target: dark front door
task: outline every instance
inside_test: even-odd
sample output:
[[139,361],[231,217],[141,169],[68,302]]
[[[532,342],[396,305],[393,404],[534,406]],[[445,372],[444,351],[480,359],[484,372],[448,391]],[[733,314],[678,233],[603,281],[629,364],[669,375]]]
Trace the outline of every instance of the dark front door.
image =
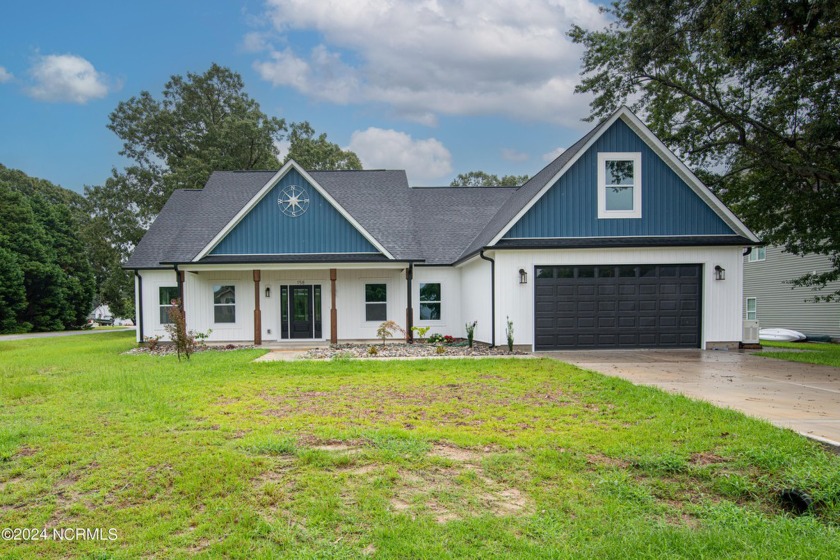
[[290,289],[290,306],[291,310],[290,331],[290,338],[300,338],[307,339],[314,338],[314,334],[313,329],[314,325],[313,308],[313,292],[311,284],[306,286],[292,286]]
[[701,265],[568,266],[535,267],[535,345],[537,350],[617,348],[696,348],[700,346],[701,324]]

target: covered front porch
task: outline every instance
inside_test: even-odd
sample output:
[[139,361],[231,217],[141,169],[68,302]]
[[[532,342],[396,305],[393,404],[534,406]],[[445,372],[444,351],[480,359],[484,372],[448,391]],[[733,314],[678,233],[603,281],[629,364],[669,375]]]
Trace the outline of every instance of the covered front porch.
[[256,345],[301,345],[309,343],[336,343],[341,340],[375,340],[378,326],[384,321],[391,320],[406,328],[410,338],[413,313],[412,304],[413,263],[403,262],[349,263],[326,262],[322,263],[285,263],[187,264],[177,265],[176,277],[189,329],[199,332],[211,331],[208,340],[212,342],[237,341],[251,341]]

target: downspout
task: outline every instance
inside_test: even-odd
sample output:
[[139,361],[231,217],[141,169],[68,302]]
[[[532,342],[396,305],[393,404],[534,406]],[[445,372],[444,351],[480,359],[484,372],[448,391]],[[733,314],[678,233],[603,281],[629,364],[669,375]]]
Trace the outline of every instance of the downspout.
[[491,348],[495,347],[495,274],[495,260],[484,255],[484,250],[480,250],[480,258],[491,263]]
[[407,301],[406,316],[406,341],[412,344],[414,340],[413,331],[413,316],[412,293],[412,284],[414,268],[414,264],[409,261],[409,266],[406,270]]
[[138,308],[139,306],[137,320],[139,332],[139,337],[141,344],[144,340],[143,317],[143,298],[142,277],[139,273],[139,271],[135,269],[135,276],[138,282],[138,299],[139,297]]
[[178,264],[173,265],[175,271],[177,283],[178,291],[179,302],[179,306],[182,312],[184,311],[184,302],[183,279],[182,272],[178,268]]
[[748,256],[752,252],[753,248],[751,245],[750,247],[746,247],[742,255],[744,256]]

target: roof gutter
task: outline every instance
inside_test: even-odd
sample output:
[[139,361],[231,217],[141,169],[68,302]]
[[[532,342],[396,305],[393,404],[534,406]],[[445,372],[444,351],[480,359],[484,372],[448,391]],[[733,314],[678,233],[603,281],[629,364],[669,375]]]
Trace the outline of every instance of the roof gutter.
[[489,257],[485,256],[483,248],[479,254],[481,259],[488,261],[491,265],[491,348],[495,347],[495,296],[495,260]]

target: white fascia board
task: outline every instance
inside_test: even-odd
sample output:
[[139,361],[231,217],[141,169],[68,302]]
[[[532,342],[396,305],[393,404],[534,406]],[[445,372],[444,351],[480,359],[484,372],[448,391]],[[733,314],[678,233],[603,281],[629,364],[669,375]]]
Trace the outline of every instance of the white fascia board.
[[561,176],[565,174],[592,145],[620,118],[638,134],[702,199],[712,206],[713,210],[731,227],[739,232],[745,237],[757,243],[759,240],[688,168],[679,158],[669,150],[630,109],[622,105],[601,128],[575,155],[572,159],[551,178],[541,190],[537,193],[491,241],[489,245],[495,245],[536,203],[556,182]]
[[389,259],[395,259],[392,255],[368,232],[316,181],[293,160],[289,160],[254,196],[198,254],[193,260],[193,262],[199,261],[212,251],[232,230],[268,193],[292,168],[305,178],[318,192],[324,198],[360,233],[378,250]]

